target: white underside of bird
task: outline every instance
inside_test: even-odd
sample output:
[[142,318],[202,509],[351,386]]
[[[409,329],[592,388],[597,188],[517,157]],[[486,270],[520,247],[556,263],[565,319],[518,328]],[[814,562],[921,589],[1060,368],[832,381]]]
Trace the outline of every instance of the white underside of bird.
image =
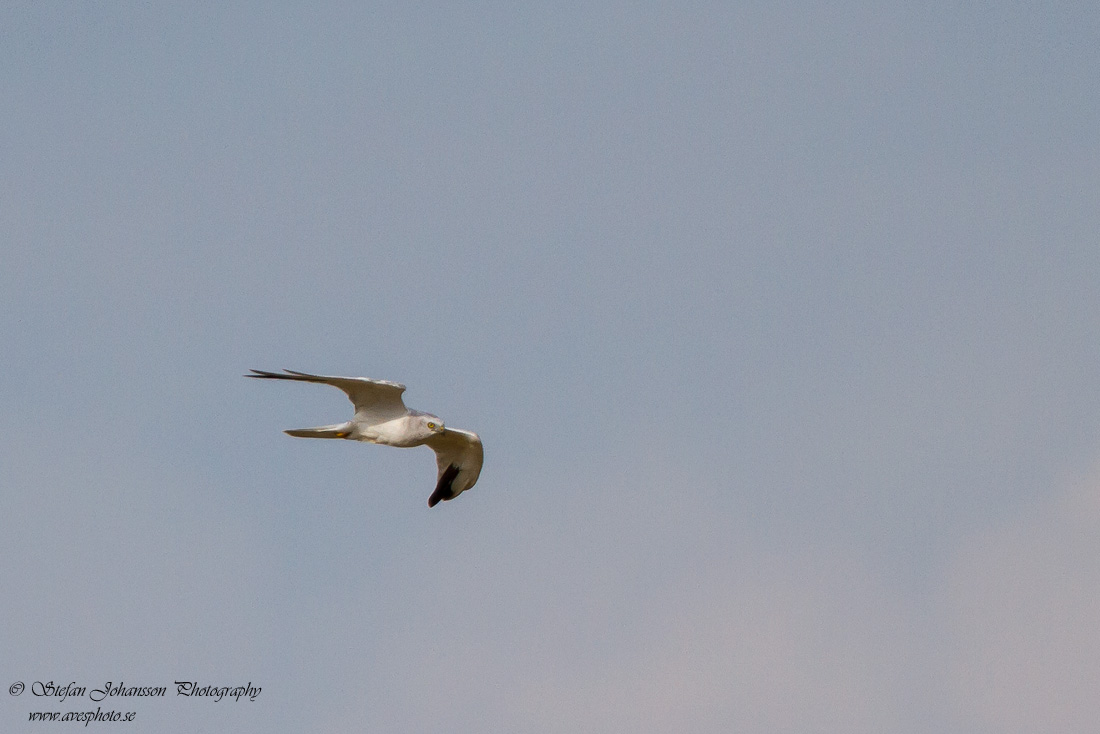
[[403,384],[361,377],[341,377],[316,375],[288,370],[284,374],[253,370],[246,377],[323,383],[337,387],[347,394],[355,409],[352,420],[342,423],[311,428],[285,430],[288,435],[305,438],[329,438],[353,440],[404,448],[426,445],[435,451],[437,462],[437,485],[428,501],[428,506],[433,508],[438,502],[452,499],[476,484],[483,462],[483,447],[478,434],[466,430],[447,428],[438,416],[410,409],[404,405],[401,395],[406,389]]

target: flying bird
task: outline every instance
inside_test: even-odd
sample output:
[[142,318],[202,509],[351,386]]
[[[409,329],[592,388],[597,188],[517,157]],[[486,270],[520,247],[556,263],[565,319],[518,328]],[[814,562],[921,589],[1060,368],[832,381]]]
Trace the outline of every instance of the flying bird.
[[292,437],[348,439],[404,448],[427,444],[436,454],[438,472],[436,488],[428,500],[428,507],[434,507],[438,502],[452,499],[476,484],[483,462],[483,448],[479,436],[473,432],[446,427],[438,416],[406,408],[401,395],[406,389],[404,384],[361,377],[344,377],[315,375],[289,370],[283,374],[254,370],[246,377],[321,383],[337,387],[348,395],[355,409],[353,419],[344,423],[312,428],[285,430]]

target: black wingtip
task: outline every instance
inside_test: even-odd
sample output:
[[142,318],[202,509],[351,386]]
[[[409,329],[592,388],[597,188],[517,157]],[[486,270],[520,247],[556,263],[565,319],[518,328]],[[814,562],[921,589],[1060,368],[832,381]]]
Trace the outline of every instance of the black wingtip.
[[438,502],[453,499],[456,495],[453,490],[453,483],[459,472],[460,467],[452,463],[443,473],[440,477],[435,490],[429,498],[428,503],[429,508],[434,507]]
[[290,370],[283,370],[288,374],[281,374],[251,368],[250,372],[254,374],[243,375],[247,377],[269,379],[296,380],[304,380],[308,381],[309,376],[304,373],[297,373]]

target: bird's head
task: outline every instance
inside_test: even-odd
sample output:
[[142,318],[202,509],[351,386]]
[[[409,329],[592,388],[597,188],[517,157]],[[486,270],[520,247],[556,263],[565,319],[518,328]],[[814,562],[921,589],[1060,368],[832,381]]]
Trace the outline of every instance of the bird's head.
[[420,416],[422,424],[427,431],[432,435],[443,433],[445,429],[445,426],[443,422],[439,417],[429,414],[425,414]]

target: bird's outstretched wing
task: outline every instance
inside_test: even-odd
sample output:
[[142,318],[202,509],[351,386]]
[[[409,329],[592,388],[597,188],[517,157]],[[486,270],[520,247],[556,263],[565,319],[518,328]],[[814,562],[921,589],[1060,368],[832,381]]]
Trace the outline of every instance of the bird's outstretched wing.
[[483,462],[483,447],[479,436],[473,432],[457,429],[447,428],[443,432],[428,439],[427,444],[436,454],[438,471],[437,486],[428,501],[428,507],[434,507],[438,502],[452,499],[462,492],[472,487],[477,481]]
[[274,373],[253,369],[247,377],[312,382],[332,385],[346,393],[354,406],[356,418],[372,424],[403,416],[409,413],[400,395],[407,389],[404,384],[361,377],[322,376],[289,370],[284,370],[285,374]]

